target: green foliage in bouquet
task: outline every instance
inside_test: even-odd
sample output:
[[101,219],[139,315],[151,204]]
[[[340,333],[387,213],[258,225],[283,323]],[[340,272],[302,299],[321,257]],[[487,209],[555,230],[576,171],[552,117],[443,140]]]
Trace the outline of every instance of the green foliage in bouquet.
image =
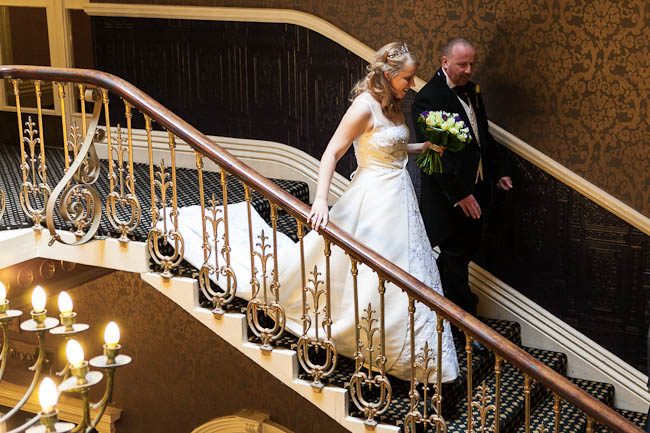
[[[471,139],[469,130],[459,115],[441,111],[425,111],[418,116],[417,124],[424,136],[433,144],[445,148],[445,151],[456,152],[462,150]],[[429,148],[422,153],[416,160],[417,165],[427,174],[442,173],[442,165],[439,152]]]

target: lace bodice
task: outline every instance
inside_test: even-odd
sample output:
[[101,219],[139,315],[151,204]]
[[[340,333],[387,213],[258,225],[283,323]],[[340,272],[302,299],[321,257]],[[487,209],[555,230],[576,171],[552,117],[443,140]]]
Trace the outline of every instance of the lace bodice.
[[409,137],[409,128],[404,124],[396,125],[392,125],[380,119],[375,112],[373,105],[367,98],[373,98],[367,94],[361,94],[355,101],[359,101],[368,104],[371,110],[373,119],[373,129],[361,135],[354,143],[354,149],[357,161],[358,167],[363,168],[396,168],[401,169],[405,168],[408,158],[406,147]]

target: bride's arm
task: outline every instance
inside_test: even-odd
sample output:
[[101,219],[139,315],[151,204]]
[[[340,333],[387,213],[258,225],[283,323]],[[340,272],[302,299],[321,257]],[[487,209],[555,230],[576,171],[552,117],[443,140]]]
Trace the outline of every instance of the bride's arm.
[[315,198],[307,221],[311,223],[312,228],[325,227],[328,221],[329,210],[327,204],[327,198],[332,177],[337,163],[349,148],[354,140],[367,130],[371,128],[371,121],[372,115],[369,106],[366,104],[357,102],[352,104],[346,112],[329,142],[321,158]]
[[408,154],[419,154],[423,152],[429,148],[439,153],[442,155],[444,151],[444,147],[435,145],[429,142],[430,141],[426,141],[421,143],[408,143],[406,149]]

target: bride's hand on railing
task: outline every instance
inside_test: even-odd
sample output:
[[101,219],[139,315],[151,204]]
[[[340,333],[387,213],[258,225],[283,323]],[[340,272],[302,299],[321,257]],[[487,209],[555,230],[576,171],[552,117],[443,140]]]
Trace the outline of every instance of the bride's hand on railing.
[[312,229],[318,230],[318,228],[326,226],[328,222],[329,212],[328,206],[326,200],[316,198],[313,203],[308,217],[307,222],[311,224]]

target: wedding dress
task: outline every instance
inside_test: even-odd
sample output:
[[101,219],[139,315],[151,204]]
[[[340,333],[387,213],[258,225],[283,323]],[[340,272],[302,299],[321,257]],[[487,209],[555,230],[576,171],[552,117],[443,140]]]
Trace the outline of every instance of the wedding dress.
[[[364,92],[353,103],[367,103],[372,110],[374,126],[372,130],[361,135],[354,143],[358,167],[349,186],[330,211],[329,220],[354,238],[420,280],[439,294],[443,294],[435,260],[418,207],[414,190],[406,168],[409,131],[404,124],[394,125],[380,119],[370,101],[371,95]],[[332,336],[339,354],[352,358],[356,348],[353,284],[350,259],[341,249],[332,244],[330,262],[330,288],[332,307]],[[409,381],[411,372],[410,337],[407,294],[388,282],[385,293],[385,351],[387,373]],[[278,231],[277,239],[280,292],[280,300],[286,314],[286,328],[295,335],[302,335],[302,301],[299,245]],[[248,219],[246,203],[228,204],[231,263],[238,281],[237,296],[249,300],[252,296],[249,282],[251,278]],[[185,243],[184,258],[198,269],[203,263],[201,212],[199,205],[179,209],[179,228]],[[415,320],[415,341],[416,355],[427,345],[435,354],[437,350],[436,313],[416,301]],[[368,306],[375,312],[372,318],[379,319],[378,276],[366,266],[359,264],[358,277],[359,318],[363,317]],[[321,281],[325,280],[324,241],[315,230],[304,236],[306,279],[311,278],[315,265]],[[449,324],[445,321],[442,345],[442,381],[450,381],[458,376],[458,363]],[[273,229],[251,208],[255,244],[260,242],[259,235],[263,230],[269,246],[273,244]],[[378,354],[378,333],[373,340],[374,356]],[[262,264],[258,262],[255,266],[260,274]],[[266,272],[273,268],[270,260]],[[221,240],[223,229],[217,235]],[[313,308],[313,299],[307,299]]]

